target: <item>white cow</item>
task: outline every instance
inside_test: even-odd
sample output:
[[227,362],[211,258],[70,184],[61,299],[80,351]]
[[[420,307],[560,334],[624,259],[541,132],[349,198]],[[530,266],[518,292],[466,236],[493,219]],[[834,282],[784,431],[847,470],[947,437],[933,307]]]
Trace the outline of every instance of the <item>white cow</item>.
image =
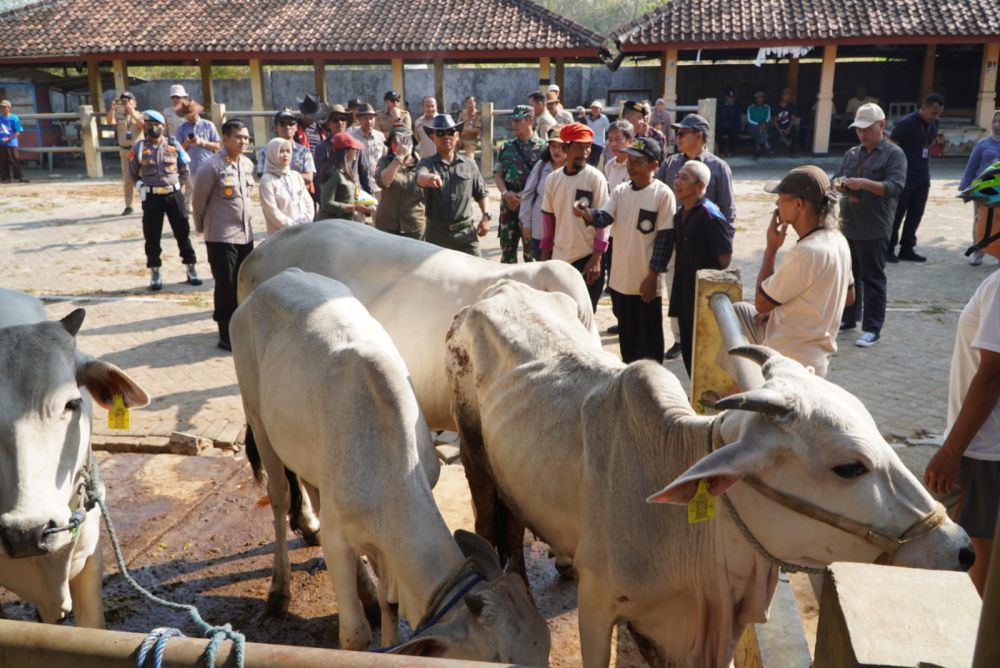
[[[0,289],[0,585],[36,606],[43,622],[54,623],[72,611],[78,625],[96,628],[104,627],[101,598],[102,576],[99,509],[86,509],[84,488],[89,476],[92,397],[102,406],[111,406],[113,394],[121,394],[127,407],[146,406],[150,397],[121,369],[77,351],[74,340],[86,313],[79,308],[58,322],[48,322],[40,301],[23,293]],[[69,529],[73,515],[84,519],[77,529]]]
[[236,309],[230,328],[236,369],[249,426],[248,441],[254,439],[267,474],[276,538],[274,569],[269,599],[273,607],[288,606],[290,577],[285,520],[289,502],[289,485],[283,470],[288,466],[318,497],[323,530],[322,545],[338,602],[340,644],[345,649],[367,649],[371,638],[356,586],[358,557],[366,555],[379,577],[378,596],[382,614],[382,644],[397,641],[396,603],[409,621],[426,620],[444,609],[446,602],[466,591],[441,618],[400,649],[401,653],[546,665],[549,651],[549,630],[518,575],[502,573],[494,549],[473,533],[453,539],[433,500],[428,474],[437,479],[437,464],[429,431],[408,381],[406,367],[388,336],[343,283],[292,268],[263,283]]
[[[520,520],[550,545],[557,557],[571,559],[579,575],[579,623],[584,665],[593,668],[608,664],[612,625],[627,620],[652,665],[729,666],[735,643],[746,624],[765,621],[778,567],[751,546],[719,499],[716,519],[689,526],[686,509],[647,504],[647,496],[674,480],[656,499],[687,504],[702,479],[715,496],[725,491],[751,532],[770,553],[787,562],[816,566],[837,560],[872,562],[884,548],[863,540],[869,525],[892,538],[915,538],[898,549],[891,561],[898,565],[951,569],[967,568],[973,556],[968,538],[943,512],[883,440],[869,413],[854,396],[767,348],[753,347],[740,351],[763,362],[764,388],[723,400],[720,418],[700,417],[693,412],[677,379],[660,365],[645,360],[628,365],[591,346],[588,333],[571,317],[576,305],[561,295],[544,293],[503,281],[458,315],[448,338],[448,367],[462,452],[477,512],[477,531],[510,552],[517,568],[523,570]],[[751,486],[758,477],[766,485],[860,524],[855,536],[779,505]]]
[[239,270],[238,301],[244,300],[256,286],[285,269],[293,266],[330,277],[345,283],[391,337],[408,368],[420,406],[431,429],[453,429],[444,364],[444,339],[457,310],[472,303],[489,285],[502,278],[511,278],[547,292],[565,292],[577,302],[574,317],[584,323],[598,340],[588,293],[579,272],[564,262],[505,265],[390,234],[357,223],[332,220],[288,228],[271,237],[252,252]]

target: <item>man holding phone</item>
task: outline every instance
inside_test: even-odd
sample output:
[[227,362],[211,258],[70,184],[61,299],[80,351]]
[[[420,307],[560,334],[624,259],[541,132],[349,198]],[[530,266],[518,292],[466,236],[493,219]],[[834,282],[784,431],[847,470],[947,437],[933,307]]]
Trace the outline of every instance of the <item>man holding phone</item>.
[[124,91],[119,98],[113,98],[107,113],[105,121],[106,125],[115,126],[120,149],[125,205],[122,216],[132,215],[135,190],[135,185],[129,174],[128,163],[128,156],[134,143],[141,138],[143,131],[143,124],[142,115],[136,110],[136,99],[130,91]]
[[181,186],[188,218],[192,215],[192,197],[194,178],[200,167],[216,152],[220,149],[220,137],[213,122],[199,117],[204,107],[191,99],[178,106],[177,113],[184,120],[179,124],[175,137],[188,154],[191,160],[189,166],[190,178]]
[[413,148],[413,135],[408,124],[400,123],[390,128],[386,142],[388,150],[381,158],[376,167],[375,178],[383,188],[381,200],[375,214],[374,225],[377,229],[390,233],[422,240],[426,223],[423,191],[416,183],[416,169],[417,161]]

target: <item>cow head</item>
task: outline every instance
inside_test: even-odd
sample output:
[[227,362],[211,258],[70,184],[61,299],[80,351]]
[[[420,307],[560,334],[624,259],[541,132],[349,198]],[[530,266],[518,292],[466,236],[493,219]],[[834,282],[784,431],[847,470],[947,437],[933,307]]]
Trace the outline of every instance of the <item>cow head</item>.
[[548,666],[551,639],[547,624],[535,606],[523,580],[516,574],[502,572],[496,552],[484,539],[467,531],[457,530],[455,539],[465,556],[474,560],[478,571],[486,581],[472,590],[438,623],[430,627],[426,632],[395,649],[391,653],[418,656],[490,661],[535,666]]
[[75,345],[75,336],[83,322],[85,311],[77,309],[58,322],[45,322],[0,328],[0,557],[14,558],[40,555],[60,549],[73,540],[70,532],[46,534],[47,529],[66,525],[73,510],[70,506],[79,485],[78,473],[89,455],[92,400],[106,407],[111,406],[115,394],[121,394],[126,406],[139,407],[147,404],[150,398],[125,372],[113,365],[93,358],[78,351]]
[[[718,495],[729,489],[735,506],[760,542],[779,558],[796,563],[826,564],[836,561],[874,561],[883,550],[872,543],[793,511],[745,485],[732,486],[751,474],[771,488],[858,523],[867,524],[896,539],[936,509],[935,502],[887,444],[864,405],[849,392],[813,374],[794,361],[762,346],[746,346],[730,352],[760,362],[765,380],[763,387],[722,399],[715,407],[730,410],[722,415],[721,433],[724,446],[707,455],[652,498],[653,502],[688,503],[701,480],[706,480],[711,494]],[[967,569],[975,558],[967,534],[947,518],[923,537],[903,545],[892,559],[896,565],[948,569]]]

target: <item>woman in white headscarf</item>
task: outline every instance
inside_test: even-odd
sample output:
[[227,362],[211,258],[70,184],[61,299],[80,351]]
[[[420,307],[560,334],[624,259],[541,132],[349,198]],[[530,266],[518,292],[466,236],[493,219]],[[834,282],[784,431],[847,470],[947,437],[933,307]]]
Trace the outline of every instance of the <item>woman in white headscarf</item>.
[[301,174],[290,169],[293,150],[291,141],[281,138],[274,138],[266,145],[264,173],[260,182],[260,199],[268,233],[272,234],[283,228],[313,221],[315,212],[314,204]]

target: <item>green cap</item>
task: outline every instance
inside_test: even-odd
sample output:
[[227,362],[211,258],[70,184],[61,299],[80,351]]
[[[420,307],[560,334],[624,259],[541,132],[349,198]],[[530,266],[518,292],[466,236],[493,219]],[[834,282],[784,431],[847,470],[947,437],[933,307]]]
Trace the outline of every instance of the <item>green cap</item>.
[[514,120],[526,118],[533,116],[533,112],[532,108],[527,105],[518,105],[514,107],[510,117]]

